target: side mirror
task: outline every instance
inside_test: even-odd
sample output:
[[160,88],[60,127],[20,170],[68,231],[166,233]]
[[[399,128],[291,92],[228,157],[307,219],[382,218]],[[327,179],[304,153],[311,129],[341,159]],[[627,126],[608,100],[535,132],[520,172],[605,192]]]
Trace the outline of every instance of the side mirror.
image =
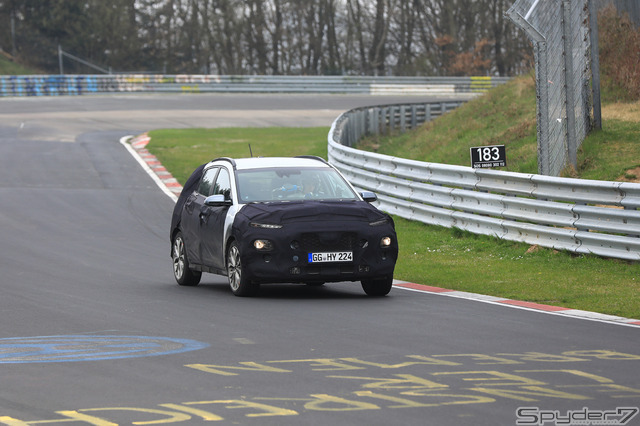
[[231,200],[226,198],[223,194],[215,194],[217,195],[212,195],[206,198],[204,202],[205,205],[211,207],[216,207],[229,206],[233,205]]
[[364,201],[371,203],[377,201],[377,197],[375,193],[368,191],[364,191],[360,193],[360,194]]

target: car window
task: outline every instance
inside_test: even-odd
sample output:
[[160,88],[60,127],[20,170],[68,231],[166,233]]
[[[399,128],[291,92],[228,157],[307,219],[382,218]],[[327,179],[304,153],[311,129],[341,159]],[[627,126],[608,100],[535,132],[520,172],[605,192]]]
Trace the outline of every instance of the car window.
[[206,197],[206,196],[210,195],[211,190],[217,173],[219,169],[218,167],[214,167],[207,170],[204,174],[198,188],[198,192]]
[[322,200],[357,199],[357,196],[346,182],[333,168],[279,168],[244,170],[238,171],[238,184],[239,196],[243,203],[256,202],[283,201],[313,199]]
[[225,199],[231,199],[231,186],[229,174],[226,169],[222,168],[217,178],[214,186],[211,195],[221,194],[225,196]]

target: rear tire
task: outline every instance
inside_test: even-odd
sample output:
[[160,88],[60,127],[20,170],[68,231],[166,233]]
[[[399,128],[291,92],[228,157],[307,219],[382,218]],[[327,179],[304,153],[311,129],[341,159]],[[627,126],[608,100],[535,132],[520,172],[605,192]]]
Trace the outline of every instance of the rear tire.
[[231,290],[234,295],[242,297],[254,296],[258,289],[258,285],[251,283],[250,281],[243,272],[241,260],[240,249],[235,241],[231,243],[227,252],[226,265],[228,279]]
[[376,297],[380,297],[385,296],[389,293],[392,287],[393,283],[393,276],[388,278],[374,279],[367,280],[363,280],[361,283],[363,289],[368,296]]
[[172,253],[174,277],[179,285],[186,286],[196,286],[200,282],[202,273],[198,271],[191,271],[189,263],[186,253],[186,249],[182,234],[178,231],[173,243]]

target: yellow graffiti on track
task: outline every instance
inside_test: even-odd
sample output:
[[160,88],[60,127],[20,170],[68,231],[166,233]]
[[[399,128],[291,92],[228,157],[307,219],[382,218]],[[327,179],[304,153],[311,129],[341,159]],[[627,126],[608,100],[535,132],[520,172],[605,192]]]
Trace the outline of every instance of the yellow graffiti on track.
[[[628,362],[630,373],[640,371],[637,365],[640,356],[607,350],[582,350],[551,354],[536,352],[525,353],[412,355],[380,362],[381,358],[328,358],[277,360],[254,362],[239,362],[234,365],[206,363],[190,364],[183,366],[185,374],[205,374],[219,381],[234,381],[240,376],[267,376],[273,379],[311,375],[312,390],[305,394],[288,394],[287,387],[283,385],[280,395],[237,396],[177,402],[162,401],[152,407],[101,407],[58,410],[47,420],[26,420],[0,414],[0,425],[18,426],[65,423],[105,426],[118,425],[118,419],[126,418],[126,424],[143,425],[160,425],[197,421],[216,422],[231,419],[254,419],[257,425],[260,418],[297,416],[317,412],[342,412],[407,409],[484,404],[490,404],[502,400],[530,403],[549,399],[571,401],[595,401],[601,405],[605,397],[617,402],[630,397],[634,401],[640,400],[640,390],[588,370],[590,362]],[[631,383],[638,383],[638,378],[631,378]],[[328,388],[341,391],[327,392]]]

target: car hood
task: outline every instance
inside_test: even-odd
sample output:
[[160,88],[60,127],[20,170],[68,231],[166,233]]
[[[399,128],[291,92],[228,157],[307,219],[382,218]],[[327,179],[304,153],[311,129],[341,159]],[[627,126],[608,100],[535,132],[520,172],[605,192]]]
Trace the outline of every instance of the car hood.
[[257,203],[245,205],[238,214],[244,217],[250,222],[261,222],[277,224],[286,224],[296,222],[315,221],[342,221],[371,222],[387,218],[389,216],[364,201],[310,201],[306,200],[297,202]]

